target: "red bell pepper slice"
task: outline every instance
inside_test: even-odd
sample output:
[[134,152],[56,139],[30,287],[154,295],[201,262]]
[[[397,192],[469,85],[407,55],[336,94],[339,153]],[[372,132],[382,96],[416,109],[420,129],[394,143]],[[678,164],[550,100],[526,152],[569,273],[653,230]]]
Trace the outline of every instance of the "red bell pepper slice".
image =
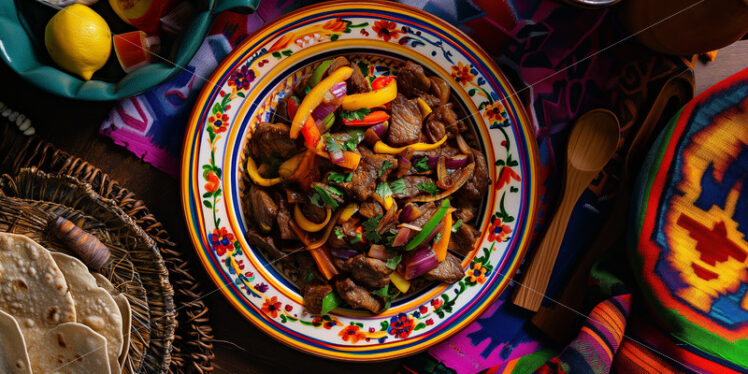
[[358,127],[374,125],[386,121],[391,117],[386,112],[380,110],[372,112],[365,116],[360,120],[343,119],[343,123],[348,126]]
[[308,116],[301,129],[302,134],[304,138],[306,146],[311,149],[315,149],[321,138],[320,132],[312,116]]
[[372,88],[372,90],[377,90],[386,87],[389,83],[395,79],[395,77],[391,76],[380,76],[373,80],[371,84]]
[[290,119],[294,118],[294,117],[296,113],[300,102],[298,98],[295,96],[291,96],[288,101],[287,104],[287,110],[289,118]]

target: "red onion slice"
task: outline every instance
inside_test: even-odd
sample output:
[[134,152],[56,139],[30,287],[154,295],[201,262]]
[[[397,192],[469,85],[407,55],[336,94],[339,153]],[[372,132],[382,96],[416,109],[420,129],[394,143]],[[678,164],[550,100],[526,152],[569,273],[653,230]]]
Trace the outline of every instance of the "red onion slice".
[[332,248],[330,249],[330,253],[334,256],[343,259],[348,259],[355,256],[359,254],[359,252],[353,249],[349,248],[342,247],[340,248]]
[[392,247],[397,247],[405,245],[409,240],[411,235],[412,230],[406,227],[402,227],[398,232],[395,237],[392,243]]
[[418,277],[437,267],[439,263],[433,250],[430,246],[424,246],[413,251],[405,260],[405,271],[404,278],[407,280],[413,279]]
[[445,162],[446,164],[446,168],[449,169],[459,169],[464,167],[467,166],[469,159],[467,155],[463,154],[459,155],[453,156],[452,157],[448,157]]

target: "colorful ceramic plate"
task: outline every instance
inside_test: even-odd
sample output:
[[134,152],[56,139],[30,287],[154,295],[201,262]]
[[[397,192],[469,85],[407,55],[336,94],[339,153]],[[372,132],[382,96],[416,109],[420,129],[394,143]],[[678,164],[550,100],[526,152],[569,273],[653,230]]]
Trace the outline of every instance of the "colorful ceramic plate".
[[[525,253],[537,204],[536,155],[531,125],[507,80],[484,51],[454,27],[422,11],[393,3],[334,2],[301,9],[269,25],[244,43],[221,64],[202,93],[191,116],[185,143],[182,170],[182,200],[188,226],[199,256],[210,276],[228,299],[245,317],[274,338],[303,351],[331,358],[347,360],[384,360],[415,353],[446,339],[478,317],[506,287]],[[406,298],[394,302],[391,308],[379,315],[338,308],[328,315],[315,316],[305,313],[298,288],[263,256],[249,245],[244,237],[246,218],[242,213],[241,192],[243,188],[243,150],[256,123],[269,120],[277,101],[288,93],[295,80],[322,60],[341,54],[358,57],[359,66],[369,75],[392,74],[404,60],[413,60],[449,82],[469,121],[474,125],[487,159],[492,184],[483,205],[483,213],[479,219],[482,237],[474,252],[464,260],[465,278],[454,285],[434,285]]]

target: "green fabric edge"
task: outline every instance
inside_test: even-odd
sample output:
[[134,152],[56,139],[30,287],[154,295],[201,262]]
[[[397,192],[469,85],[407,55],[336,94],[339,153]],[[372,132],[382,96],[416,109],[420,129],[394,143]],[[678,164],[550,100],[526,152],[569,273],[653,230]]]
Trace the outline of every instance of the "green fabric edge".
[[539,368],[558,353],[558,351],[551,348],[547,348],[522,357],[520,357],[512,371],[513,374],[527,374],[535,372]]

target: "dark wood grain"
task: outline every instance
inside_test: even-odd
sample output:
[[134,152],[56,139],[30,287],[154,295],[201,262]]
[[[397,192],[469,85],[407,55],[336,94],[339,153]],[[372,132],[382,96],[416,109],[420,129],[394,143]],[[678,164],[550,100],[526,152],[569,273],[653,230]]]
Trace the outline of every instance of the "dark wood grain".
[[[98,135],[98,128],[112,107],[113,102],[84,102],[66,99],[45,92],[25,82],[7,67],[4,63],[0,63],[0,100],[30,117],[38,135],[52,142],[62,149],[93,163],[129,189],[145,202],[152,212],[164,225],[173,238],[189,256],[194,256],[182,214],[177,181],[140,160],[124,148],[114,144],[108,138]],[[376,373],[380,374],[394,372],[402,360],[370,364],[356,364],[333,361],[301,353],[278,342],[267,336],[248,322],[226,302],[220,292],[216,292],[205,298],[210,308],[216,340],[215,347],[217,373],[273,373],[277,372],[332,373],[339,372]],[[719,52],[716,63],[696,68],[697,88],[702,89],[745,67],[748,54],[748,42],[740,42]],[[199,275],[209,290],[216,289],[200,267]]]

